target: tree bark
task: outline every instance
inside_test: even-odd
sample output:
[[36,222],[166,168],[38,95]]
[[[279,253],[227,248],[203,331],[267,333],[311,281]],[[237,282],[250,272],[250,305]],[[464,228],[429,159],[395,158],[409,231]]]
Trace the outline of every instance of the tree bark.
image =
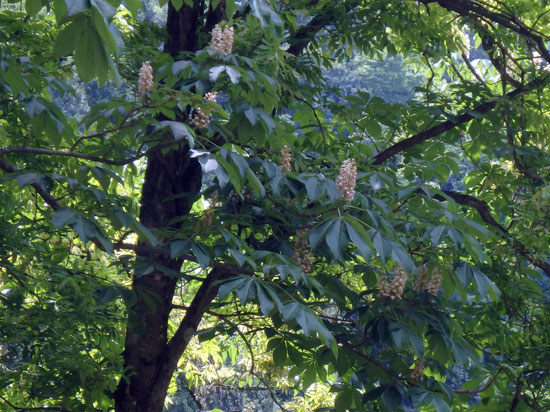
[[[178,279],[169,276],[158,270],[143,276],[133,275],[133,289],[136,299],[133,305],[129,306],[124,354],[124,374],[114,394],[116,412],[161,412],[169,385],[179,359],[196,330],[205,310],[217,294],[217,286],[212,283],[222,276],[220,271],[215,269],[207,277],[200,289],[203,293],[197,295],[186,314],[177,339],[168,341],[168,322]],[[164,154],[155,151],[148,158],[141,198],[140,220],[150,231],[177,229],[175,219],[188,214],[201,186],[202,173],[199,163],[191,157],[187,145]],[[164,51],[176,58],[180,52],[198,50],[198,25],[202,3],[196,0],[192,8],[184,4],[178,11],[168,2],[167,31],[168,35]],[[138,251],[137,260],[141,259],[179,271],[183,262],[163,256],[142,255]]]

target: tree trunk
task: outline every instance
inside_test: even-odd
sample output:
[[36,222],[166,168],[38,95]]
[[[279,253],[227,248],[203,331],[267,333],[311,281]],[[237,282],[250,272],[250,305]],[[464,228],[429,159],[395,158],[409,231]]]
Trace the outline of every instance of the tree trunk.
[[[134,276],[133,285],[136,301],[128,310],[128,319],[124,355],[125,373],[129,376],[128,380],[122,379],[115,393],[115,409],[120,412],[140,411],[147,412],[161,411],[170,380],[162,377],[167,348],[167,333],[168,321],[177,280],[155,269],[152,273],[142,276]],[[142,193],[140,219],[145,226],[152,230],[169,228],[171,220],[188,213],[201,184],[201,168],[196,160],[190,158],[188,148],[182,148],[163,155],[159,152],[149,156]],[[138,258],[179,271],[182,261],[154,256],[142,256],[138,254]],[[168,196],[180,195],[166,202]]]
[[[125,377],[121,379],[114,395],[116,412],[158,412],[162,410],[169,384],[178,362],[194,333],[207,307],[217,294],[217,280],[224,276],[223,265],[208,274],[173,338],[169,342],[167,338],[168,321],[177,281],[156,270],[149,274],[133,278],[133,287],[136,297],[135,303],[129,307],[124,355]],[[140,220],[150,231],[174,229],[178,226],[172,223],[173,219],[188,214],[201,185],[201,167],[195,159],[189,158],[189,147],[181,147],[164,155],[157,151],[149,156],[142,190]],[[164,51],[176,57],[181,51],[197,51],[200,15],[202,6],[201,1],[195,0],[193,8],[185,5],[177,11],[168,3],[167,31],[168,35]],[[162,257],[141,256],[136,257],[179,271],[183,262]]]

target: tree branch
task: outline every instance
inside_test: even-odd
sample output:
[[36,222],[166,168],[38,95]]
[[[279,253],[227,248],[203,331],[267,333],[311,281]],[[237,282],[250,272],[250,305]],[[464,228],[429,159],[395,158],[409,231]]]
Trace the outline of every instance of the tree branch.
[[550,53],[545,45],[545,40],[541,35],[531,28],[522,23],[520,19],[512,15],[504,15],[485,9],[478,1],[466,0],[419,0],[425,4],[437,2],[442,7],[450,11],[453,11],[465,17],[482,17],[488,20],[499,24],[532,41],[537,45],[537,49],[541,55],[550,63]]
[[[43,188],[37,183],[32,183],[31,185],[40,196],[53,210],[57,210],[62,208],[62,205],[52,196]],[[21,171],[11,164],[5,161],[0,154],[0,169],[1,169],[8,173],[18,173]]]
[[59,407],[20,407],[16,406],[7,400],[7,399],[0,395],[0,399],[16,411],[43,411],[47,410],[48,411],[69,412],[67,409]]
[[[401,141],[386,149],[375,156],[373,164],[380,165],[395,155],[400,153],[414,146],[424,142],[469,121],[475,119],[474,115],[470,114],[472,112],[479,114],[485,114],[494,109],[498,102],[499,98],[495,97],[490,100],[478,105],[472,110],[459,116],[454,121],[448,120]],[[526,84],[525,86],[517,88],[501,97],[512,99],[523,94],[528,93],[541,87],[547,83],[550,78],[550,75],[543,75]]]
[[122,166],[128,164],[145,156],[148,153],[143,153],[127,159],[121,160],[112,160],[92,155],[75,152],[38,148],[25,146],[10,146],[8,147],[0,148],[0,156],[9,153],[27,153],[54,156],[70,157],[93,161],[114,166]]
[[[304,26],[298,29],[296,33],[291,38],[286,40],[291,44],[287,52],[295,56],[300,55],[307,46],[313,39],[320,30],[329,25],[335,23],[335,8],[330,8],[317,15]],[[344,14],[349,12],[354,8],[358,6],[359,2],[357,0],[344,5],[345,9]]]
[[[520,255],[527,259],[533,265],[543,270],[546,276],[550,277],[550,263],[547,262],[529,251],[527,247],[512,236],[508,230],[497,222],[492,216],[490,212],[490,207],[487,203],[472,196],[452,191],[444,191],[442,192],[460,204],[474,208],[479,214],[485,223],[499,230],[501,234],[508,238],[511,243],[512,248]],[[446,201],[447,199],[443,196],[435,194],[434,199],[441,201]]]
[[471,390],[453,390],[454,393],[461,394],[476,394],[484,391],[488,389],[494,382],[499,375],[499,374],[503,372],[504,368],[503,366],[500,366],[498,370],[494,376],[489,380],[485,386],[479,389]]

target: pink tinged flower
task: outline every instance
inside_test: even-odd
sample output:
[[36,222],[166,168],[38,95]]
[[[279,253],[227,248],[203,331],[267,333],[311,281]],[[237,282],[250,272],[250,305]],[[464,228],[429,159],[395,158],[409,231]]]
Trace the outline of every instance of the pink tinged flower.
[[140,99],[145,98],[147,92],[152,88],[153,84],[153,70],[151,65],[149,61],[145,61],[142,65],[139,72],[138,89],[138,95]]
[[211,47],[221,53],[226,55],[232,53],[232,47],[233,43],[234,33],[233,27],[225,27],[223,30],[218,24],[212,29],[211,36]]
[[340,192],[342,199],[347,202],[351,202],[353,199],[355,194],[355,190],[357,173],[357,168],[354,159],[346,159],[343,163],[340,169],[339,174],[336,180],[336,185]]

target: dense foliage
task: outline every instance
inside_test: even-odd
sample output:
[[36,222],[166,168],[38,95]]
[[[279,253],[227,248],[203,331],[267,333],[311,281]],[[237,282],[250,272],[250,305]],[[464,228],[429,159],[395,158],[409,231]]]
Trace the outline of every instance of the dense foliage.
[[[1,7],[0,15],[0,410],[115,411],[156,411],[177,398],[197,409],[220,407],[223,396],[234,396],[242,410],[417,410],[540,411],[550,410],[550,340],[548,291],[550,224],[549,93],[548,5],[534,0],[307,1],[249,0],[166,0],[141,2],[137,0],[26,0]],[[156,6],[166,9],[166,27],[160,29],[148,16]],[[380,90],[408,90],[417,85],[413,93],[384,95]]]

